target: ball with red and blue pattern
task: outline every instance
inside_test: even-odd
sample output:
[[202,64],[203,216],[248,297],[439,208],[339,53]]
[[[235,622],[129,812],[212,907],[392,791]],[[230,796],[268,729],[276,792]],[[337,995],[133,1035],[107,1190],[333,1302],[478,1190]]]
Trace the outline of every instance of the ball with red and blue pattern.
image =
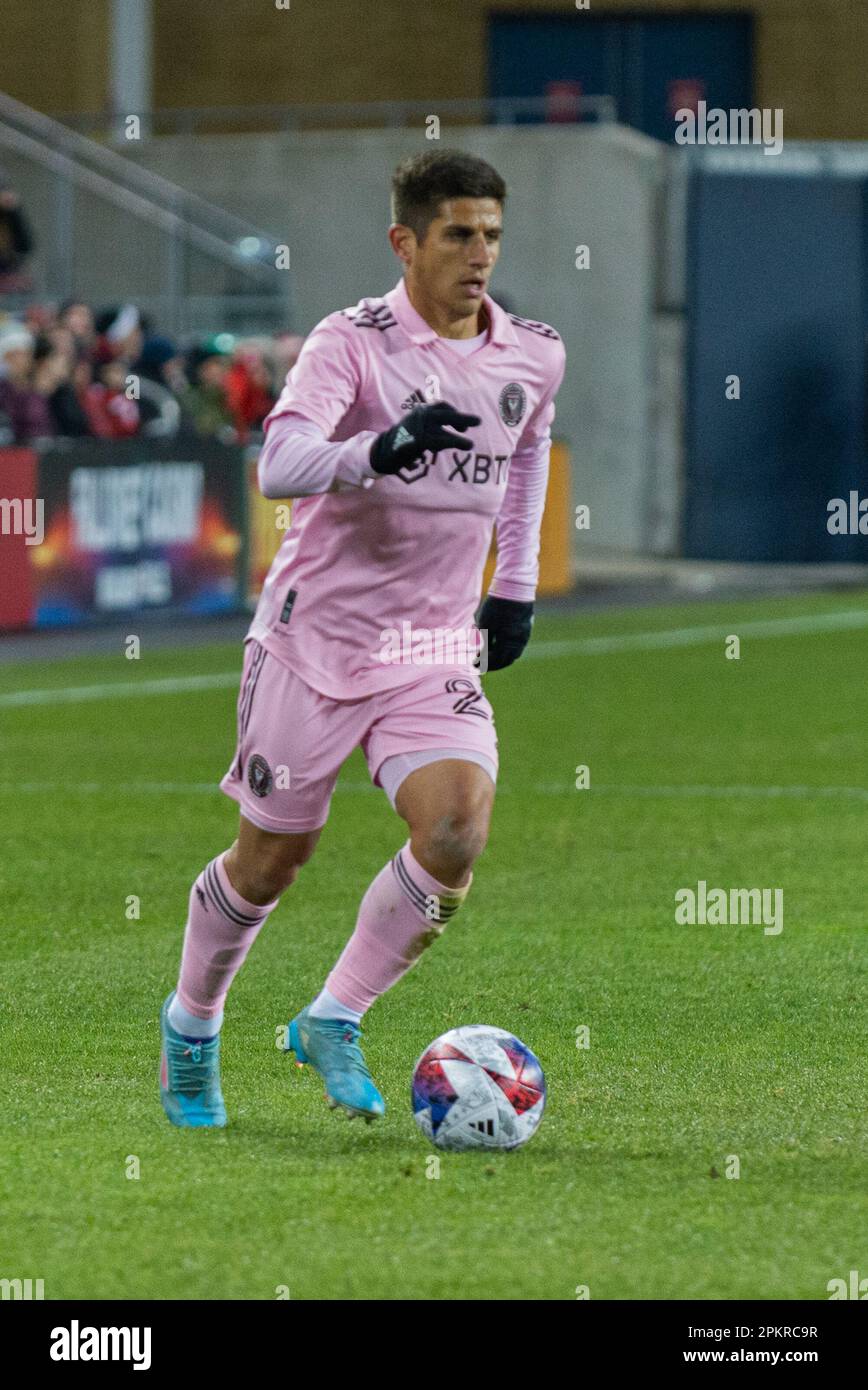
[[485,1025],[471,1025],[448,1031],[432,1043],[420,1056],[414,1069],[411,1094],[414,1117],[424,1136],[438,1148],[454,1151],[473,1149],[514,1149],[527,1142],[538,1127],[545,1106],[546,1088],[542,1065],[528,1046],[508,1031]]

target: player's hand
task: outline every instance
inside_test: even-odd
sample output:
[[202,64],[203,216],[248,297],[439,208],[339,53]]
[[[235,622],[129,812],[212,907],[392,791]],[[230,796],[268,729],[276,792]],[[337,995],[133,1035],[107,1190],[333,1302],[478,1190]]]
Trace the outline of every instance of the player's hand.
[[489,671],[508,667],[521,656],[531,636],[534,608],[533,602],[521,602],[488,595],[481,605],[475,620],[478,629],[487,631],[487,663]]
[[417,461],[427,452],[434,454],[448,448],[468,450],[473,447],[473,441],[462,434],[450,431],[462,431],[481,424],[480,417],[459,412],[445,401],[414,408],[394,426],[378,435],[371,446],[370,461],[373,471],[383,475],[393,474]]

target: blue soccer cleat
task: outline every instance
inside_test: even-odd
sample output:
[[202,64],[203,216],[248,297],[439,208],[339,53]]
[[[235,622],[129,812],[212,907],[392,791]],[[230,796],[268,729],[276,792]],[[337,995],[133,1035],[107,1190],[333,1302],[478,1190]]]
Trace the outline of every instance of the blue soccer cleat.
[[201,1040],[190,1039],[176,1032],[168,1020],[168,1009],[174,996],[174,991],[163,1004],[160,1017],[162,1040],[160,1068],[160,1092],[163,1108],[173,1124],[183,1127],[225,1127],[227,1119],[220,1083],[219,1052],[219,1032],[213,1039]]
[[295,1053],[297,1065],[311,1064],[324,1080],[327,1100],[331,1108],[342,1108],[352,1118],[360,1114],[369,1123],[385,1113],[385,1103],[374,1083],[363,1056],[359,1043],[361,1031],[358,1025],[350,1021],[310,1017],[309,1005],[290,1023],[286,1051]]

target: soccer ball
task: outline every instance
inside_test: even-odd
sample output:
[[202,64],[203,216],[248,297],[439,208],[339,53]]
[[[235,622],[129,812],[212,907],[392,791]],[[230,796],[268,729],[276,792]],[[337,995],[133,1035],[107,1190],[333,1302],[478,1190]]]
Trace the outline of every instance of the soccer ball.
[[434,1041],[420,1056],[413,1071],[412,1102],[415,1120],[428,1140],[441,1149],[455,1151],[474,1149],[514,1149],[527,1142],[538,1128],[546,1100],[545,1078],[539,1060],[525,1044],[505,1030],[484,1025],[471,1025],[449,1031]]

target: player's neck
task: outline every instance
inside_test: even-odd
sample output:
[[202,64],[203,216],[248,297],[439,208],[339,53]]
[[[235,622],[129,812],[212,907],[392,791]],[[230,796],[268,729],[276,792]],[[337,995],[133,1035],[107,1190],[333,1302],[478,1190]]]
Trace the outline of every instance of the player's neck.
[[467,339],[479,336],[488,326],[488,315],[484,304],[480,304],[470,316],[459,318],[453,317],[443,305],[427,297],[417,284],[410,282],[408,278],[405,283],[409,300],[415,310],[436,333],[440,336],[452,339]]

